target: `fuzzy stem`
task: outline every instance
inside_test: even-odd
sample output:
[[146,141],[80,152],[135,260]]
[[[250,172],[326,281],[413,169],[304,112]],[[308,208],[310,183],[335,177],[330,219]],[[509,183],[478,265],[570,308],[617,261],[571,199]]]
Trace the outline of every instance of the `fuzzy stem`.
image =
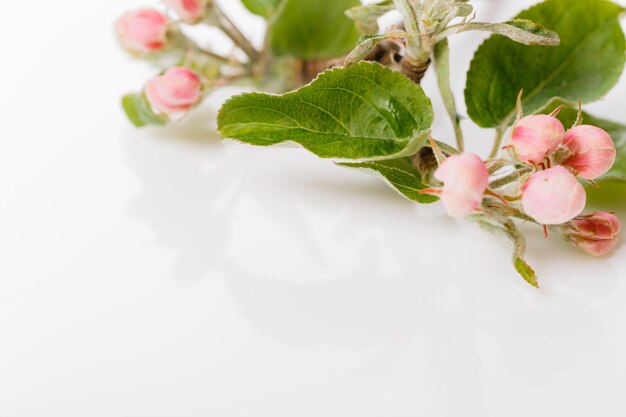
[[185,47],[190,50],[207,56],[212,58],[225,64],[233,64],[233,59],[227,57],[214,52],[203,48],[194,41],[187,37],[183,35],[184,37]]
[[435,67],[439,89],[444,103],[454,129],[456,139],[457,147],[460,152],[464,152],[464,138],[460,123],[460,118],[456,110],[456,105],[455,100],[450,83],[450,65],[449,46],[447,40],[443,40],[435,46],[434,52],[435,58]]
[[229,17],[216,5],[214,6],[218,22],[218,26],[234,43],[237,46],[247,55],[251,62],[258,62],[262,56],[258,51],[243,34]]
[[504,136],[508,127],[508,120],[506,120],[496,128],[496,135],[495,135],[493,147],[490,154],[489,159],[496,158],[499,153],[501,149]]
[[491,188],[496,189],[504,186],[509,184],[514,181],[518,180],[522,175],[527,174],[533,171],[533,169],[529,167],[523,167],[508,175],[492,182],[490,185]]
[[419,42],[420,38],[420,32],[415,11],[409,0],[394,0],[397,9],[402,16],[407,31],[409,35],[407,55],[411,60],[417,60],[420,54],[421,50]]

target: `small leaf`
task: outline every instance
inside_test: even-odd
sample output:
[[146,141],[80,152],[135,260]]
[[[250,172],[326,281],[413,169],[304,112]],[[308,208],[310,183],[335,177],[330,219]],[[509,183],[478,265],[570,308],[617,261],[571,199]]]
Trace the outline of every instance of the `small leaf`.
[[378,24],[377,20],[385,14],[396,9],[392,0],[385,0],[380,2],[366,5],[357,6],[347,10],[345,13],[348,17],[355,21],[360,30],[361,30],[365,33],[376,33],[378,30]]
[[274,23],[269,31],[269,42],[272,52],[278,56],[292,56],[308,60],[317,60],[337,58],[349,52],[358,40],[360,35],[355,26],[354,22],[345,15],[345,10],[359,4],[359,0],[285,0],[278,13]]
[[406,157],[398,159],[357,163],[340,163],[339,165],[347,167],[370,171],[382,176],[391,187],[409,200],[419,203],[424,204],[435,202],[439,199],[434,196],[424,194],[420,194],[420,191],[428,187],[421,181],[420,174],[414,166],[410,157]]
[[533,269],[524,259],[526,248],[526,240],[515,224],[512,220],[502,220],[502,223],[484,215],[476,215],[471,217],[482,229],[496,235],[505,236],[513,242],[514,247],[513,260],[513,264],[516,270],[526,282],[536,288],[539,288],[538,277]]
[[502,24],[497,24],[494,33],[505,36],[517,42],[525,45],[534,46],[544,45],[545,46],[558,46],[560,43],[560,38],[557,33],[548,29],[542,25],[526,19],[515,19]]
[[168,120],[161,116],[155,114],[152,110],[144,94],[128,94],[122,98],[122,105],[129,120],[137,127],[143,127],[149,125],[163,125],[167,124]]
[[525,45],[536,46],[558,46],[560,42],[559,35],[539,24],[525,19],[516,19],[511,21],[503,23],[489,23],[471,22],[451,27],[440,35],[439,38],[444,38],[452,34],[475,30],[480,31],[485,31],[504,36],[514,41]]
[[538,278],[535,272],[531,266],[522,258],[516,255],[514,257],[514,266],[518,273],[531,285],[536,288],[539,288]]
[[538,279],[534,270],[523,258],[526,251],[526,241],[524,237],[512,220],[508,220],[504,225],[505,228],[509,237],[514,242],[514,248],[513,261],[515,268],[525,281],[534,287],[539,288]]
[[366,58],[375,46],[388,39],[395,37],[402,38],[408,36],[404,31],[396,31],[395,32],[381,35],[365,35],[360,38],[357,45],[353,51],[346,57],[345,62],[346,66],[352,65]]
[[[584,111],[582,115],[584,125],[585,124],[596,126],[607,131],[615,143],[617,154],[615,163],[609,172],[599,179],[599,181],[612,180],[626,181],[626,126],[612,121],[596,117]],[[559,99],[555,99],[547,106],[540,113],[549,114],[558,107],[563,106],[557,117],[563,123],[566,128],[572,127],[577,119],[578,113],[578,106],[574,103],[569,102]]]
[[420,87],[401,74],[373,62],[361,62],[350,67],[327,70],[310,84],[298,90],[281,96],[256,93],[244,94],[233,98],[224,104],[218,115],[218,127],[224,138],[231,138],[254,145],[267,146],[289,141],[296,142],[320,157],[353,160],[378,159],[392,159],[415,154],[427,141],[433,119],[432,105]]
[[245,7],[251,12],[258,15],[266,18],[270,18],[273,14],[279,8],[280,4],[283,0],[242,0]]
[[589,102],[598,100],[616,84],[623,70],[626,56],[626,44],[618,17],[625,9],[608,1],[600,0],[548,0],[521,13],[517,18],[537,22],[559,34],[561,42],[559,47],[528,47],[499,36],[490,37],[477,51],[469,69],[465,96],[469,115],[480,127],[492,127],[509,124],[514,120],[516,97],[522,88],[525,93],[522,103],[525,114],[531,114],[542,108],[556,95],[567,100]]

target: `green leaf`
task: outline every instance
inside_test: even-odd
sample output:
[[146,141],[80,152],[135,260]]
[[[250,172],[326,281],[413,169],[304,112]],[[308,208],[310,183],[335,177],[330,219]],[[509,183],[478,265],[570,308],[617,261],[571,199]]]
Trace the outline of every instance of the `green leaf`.
[[[599,127],[603,129],[609,133],[615,143],[617,154],[615,163],[611,170],[600,179],[600,181],[613,180],[626,181],[626,126],[612,121],[596,117],[586,112],[582,112],[583,123]],[[577,119],[578,113],[578,108],[576,104],[557,99],[552,102],[545,108],[541,112],[546,114],[550,113],[559,106],[564,106],[557,116],[567,129],[573,126]]]
[[341,56],[350,51],[359,39],[359,34],[354,23],[345,14],[345,10],[359,4],[359,0],[285,0],[285,4],[281,8],[272,27],[269,32],[269,42],[273,53],[278,56],[292,56],[309,60],[316,60],[336,58]]
[[164,117],[155,114],[152,110],[144,94],[128,94],[122,98],[122,105],[129,120],[137,127],[143,127],[149,125],[165,125],[169,121]]
[[437,39],[444,39],[453,34],[474,30],[481,31],[485,31],[504,36],[516,42],[526,45],[536,46],[540,45],[547,46],[558,46],[560,42],[559,35],[539,24],[525,19],[516,19],[503,23],[489,23],[471,22],[453,26],[442,32]]
[[279,8],[280,4],[283,0],[242,0],[245,7],[251,12],[260,16],[267,18],[271,17],[275,11]]
[[393,37],[402,38],[408,37],[405,31],[393,31],[395,32],[378,35],[365,35],[360,38],[355,49],[350,52],[345,60],[345,66],[352,65],[366,58],[375,46]]
[[376,33],[378,30],[378,24],[377,20],[385,14],[396,9],[392,0],[385,0],[381,2],[358,6],[348,9],[345,13],[348,17],[355,21],[360,30],[365,33]]
[[465,94],[469,116],[482,127],[506,126],[514,120],[516,98],[520,90],[524,90],[523,107],[526,114],[535,113],[555,97],[561,97],[567,100],[589,102],[598,100],[614,86],[623,71],[626,55],[626,42],[617,17],[625,10],[616,4],[603,0],[548,0],[519,14],[517,18],[536,22],[558,33],[562,43],[557,47],[531,47],[519,44],[500,36],[492,36],[478,49],[470,67]]
[[534,287],[539,289],[538,278],[535,272],[531,266],[521,257],[517,255],[514,255],[514,266],[517,271],[522,277],[528,283]]
[[433,119],[432,105],[420,87],[401,74],[373,62],[362,62],[346,68],[338,68],[326,71],[310,84],[298,90],[281,96],[256,93],[250,93],[237,96],[225,103],[218,115],[218,127],[223,137],[230,138],[255,145],[267,146],[289,141],[296,142],[320,157],[353,160],[378,159],[391,159],[415,154],[427,141]]
[[516,19],[500,24],[495,24],[494,33],[505,36],[517,42],[525,45],[534,46],[544,45],[547,46],[558,46],[560,43],[560,38],[557,33],[546,28],[542,25],[527,19]]
[[404,157],[404,158],[380,161],[374,161],[358,163],[340,163],[339,165],[347,167],[370,171],[382,176],[391,187],[409,200],[419,203],[424,204],[435,202],[438,198],[430,195],[420,194],[420,191],[428,187],[422,181],[419,173],[413,164],[411,157]]

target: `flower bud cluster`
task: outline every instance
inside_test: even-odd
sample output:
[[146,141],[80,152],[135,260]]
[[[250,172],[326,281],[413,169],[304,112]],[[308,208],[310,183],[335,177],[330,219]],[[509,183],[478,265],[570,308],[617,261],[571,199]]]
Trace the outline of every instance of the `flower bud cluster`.
[[[469,153],[450,156],[441,161],[433,177],[443,184],[440,188],[429,188],[421,192],[439,196],[450,217],[461,218],[479,212],[503,222],[510,217],[532,220],[545,227],[546,233],[549,225],[568,241],[590,254],[598,256],[606,254],[616,246],[621,228],[620,222],[614,214],[600,212],[581,215],[586,205],[586,192],[580,180],[594,180],[605,174],[615,162],[616,150],[610,135],[600,128],[586,125],[578,125],[567,131],[556,117],[549,115],[535,115],[522,118],[514,126],[509,147],[515,157],[511,160],[492,160],[484,162],[477,155]],[[516,193],[507,195],[504,185],[517,184]],[[508,167],[503,182],[500,167]]]
[[613,165],[616,155],[616,150],[610,135],[600,128],[587,125],[578,125],[566,132],[561,122],[553,115],[533,115],[522,118],[514,126],[509,147],[517,159],[536,168],[545,168],[532,175],[522,186],[522,205],[525,213],[543,225],[559,225],[570,221],[582,212],[586,204],[586,194],[584,188],[578,179],[594,180],[605,174]]
[[227,77],[237,77],[244,65],[234,57],[223,56],[202,48],[181,29],[181,25],[188,24],[194,25],[199,24],[217,25],[218,6],[211,0],[163,0],[164,10],[145,8],[130,11],[122,15],[115,23],[115,33],[122,48],[135,57],[144,59],[159,66],[160,74],[147,81],[142,94],[153,113],[165,120],[178,120],[200,103],[207,88],[225,84]]

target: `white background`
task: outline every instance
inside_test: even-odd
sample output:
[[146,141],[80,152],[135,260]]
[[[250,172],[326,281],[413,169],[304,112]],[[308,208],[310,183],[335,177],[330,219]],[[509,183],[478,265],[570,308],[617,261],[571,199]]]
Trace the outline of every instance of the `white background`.
[[[542,291],[527,286],[510,265],[510,247],[466,223],[446,219],[439,204],[421,208],[402,199],[375,178],[344,169],[293,148],[260,149],[229,142],[221,143],[213,131],[215,112],[229,92],[221,91],[183,126],[138,130],[128,124],[118,104],[122,93],[139,89],[153,70],[120,52],[111,33],[114,19],[126,9],[145,4],[139,1],[4,1],[0,42],[0,417],[246,416],[293,417],[517,416],[620,417],[626,415],[626,246],[605,259],[592,259],[556,239],[545,241],[538,229],[528,228],[530,248],[528,258],[541,276]],[[452,44],[455,89],[460,99],[468,61],[483,35],[461,35]],[[507,19],[531,1],[474,1],[484,20]],[[591,107],[599,115],[625,121],[626,83],[622,82],[605,100]],[[430,74],[423,85],[437,105],[436,137],[449,140],[451,132]],[[237,1],[222,1],[231,14],[246,21],[246,33],[258,35],[263,30],[259,20],[246,15]],[[472,150],[485,153],[493,133],[474,128],[467,122]],[[210,41],[226,49],[221,37]]]

